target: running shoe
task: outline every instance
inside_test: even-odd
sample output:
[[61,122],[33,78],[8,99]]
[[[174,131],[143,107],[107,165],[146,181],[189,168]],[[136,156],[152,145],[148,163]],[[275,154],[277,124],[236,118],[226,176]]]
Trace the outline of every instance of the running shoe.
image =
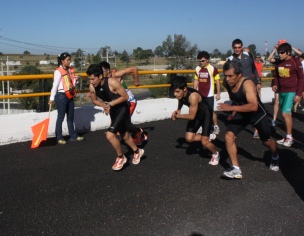
[[135,138],[133,139],[135,140],[133,140],[136,145],[140,145],[145,141],[147,140],[147,136],[140,127],[140,132],[137,133]]
[[85,138],[79,136],[75,139],[70,139],[70,141],[83,141],[84,139]]
[[259,134],[256,130],[256,132],[254,132],[253,137],[255,139],[259,139]]
[[134,155],[132,162],[134,165],[139,164],[141,158],[144,154],[144,149],[139,149],[138,153],[136,154],[135,152]]
[[242,179],[240,178],[242,178],[242,174],[241,170],[237,170],[237,169],[232,167],[231,169],[223,172],[223,176],[230,178]]
[[283,145],[284,141],[285,143],[285,138],[284,138],[280,140],[275,141],[277,142],[277,144]]
[[220,131],[219,126],[214,126],[213,133],[217,135],[219,135]]
[[280,170],[279,169],[279,156],[275,159],[274,160],[272,156],[271,162],[269,168],[269,170],[276,171]]
[[127,159],[123,154],[123,158],[119,158],[119,157],[116,158],[116,162],[115,163],[112,167],[113,170],[118,170],[122,169],[124,165],[127,161]]
[[213,166],[218,165],[220,158],[220,156],[218,152],[216,154],[212,154],[212,157],[209,163],[211,165],[215,165]]
[[209,141],[215,140],[216,139],[216,135],[213,133],[212,132],[209,136]]
[[293,138],[286,138],[283,144],[283,146],[288,147],[290,147],[294,142]]
[[276,121],[274,120],[271,121],[271,126],[273,126],[273,127],[277,125]]
[[67,142],[63,139],[59,139],[61,140],[58,140],[58,144],[65,145],[66,143]]

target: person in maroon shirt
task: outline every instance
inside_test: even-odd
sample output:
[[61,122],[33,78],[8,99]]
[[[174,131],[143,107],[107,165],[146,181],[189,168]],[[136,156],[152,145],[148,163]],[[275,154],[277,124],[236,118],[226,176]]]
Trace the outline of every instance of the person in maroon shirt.
[[293,107],[293,103],[300,102],[301,97],[304,85],[304,81],[302,64],[299,60],[291,56],[292,49],[291,45],[287,43],[283,43],[278,46],[278,52],[280,61],[276,65],[274,73],[274,80],[273,91],[278,91],[279,95],[279,100],[283,118],[285,122],[286,128],[286,138],[277,141],[277,143],[287,147],[289,147],[293,144],[292,129],[292,119],[291,112]]

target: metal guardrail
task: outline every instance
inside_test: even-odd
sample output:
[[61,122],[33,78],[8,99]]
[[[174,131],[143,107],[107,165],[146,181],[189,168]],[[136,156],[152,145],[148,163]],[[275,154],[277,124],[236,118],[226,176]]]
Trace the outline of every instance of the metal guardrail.
[[[41,74],[37,75],[22,75],[4,76],[0,76],[0,81],[13,81],[32,80],[49,79],[53,79],[53,74]],[[194,74],[196,70],[160,70],[156,71],[152,70],[147,70],[145,71],[138,71],[139,76],[140,75],[157,74]],[[50,92],[44,92],[42,93],[29,93],[23,94],[5,95],[1,95],[0,98],[1,99],[20,98],[31,97],[50,96]],[[168,87],[171,85],[169,84],[155,84],[153,85],[127,86],[131,89],[155,88]],[[87,77],[86,73],[77,73],[75,74],[80,74],[83,78]],[[79,90],[78,93],[85,93],[89,91],[90,90]],[[263,70],[267,70],[271,71],[275,69],[273,68],[263,68]],[[262,78],[263,81],[272,80],[272,78]],[[221,69],[217,70],[221,73],[222,71]],[[193,83],[188,83],[191,84]]]

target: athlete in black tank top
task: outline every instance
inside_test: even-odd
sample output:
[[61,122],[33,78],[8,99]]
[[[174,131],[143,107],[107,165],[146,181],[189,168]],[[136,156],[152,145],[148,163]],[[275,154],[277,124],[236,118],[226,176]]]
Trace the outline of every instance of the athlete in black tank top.
[[[188,120],[185,137],[187,142],[200,141],[204,147],[208,149],[212,152],[212,156],[211,161],[208,163],[212,165],[218,165],[220,156],[214,145],[210,142],[209,137],[211,129],[212,119],[213,112],[210,106],[205,102],[200,93],[196,90],[192,88],[187,87],[186,78],[181,76],[177,76],[172,80],[171,85],[172,91],[174,91],[174,95],[178,100],[178,108],[173,112],[171,117],[174,121],[177,119],[183,119]],[[181,114],[181,109],[183,105],[189,106],[189,114]],[[196,132],[201,125],[203,129],[203,134],[196,134]]]
[[232,104],[218,103],[217,110],[232,112],[234,115],[227,125],[225,140],[226,148],[232,163],[232,169],[223,172],[223,176],[230,178],[242,178],[242,173],[239,166],[237,155],[237,149],[235,140],[240,131],[244,129],[249,124],[253,124],[258,131],[263,144],[267,146],[272,153],[272,160],[269,169],[275,171],[279,170],[278,161],[279,158],[276,147],[276,142],[270,138],[270,131],[269,122],[264,107],[257,94],[255,84],[250,80],[242,76],[241,65],[235,62],[227,61],[224,65],[223,69],[225,77],[224,84],[229,94]]
[[[128,95],[124,88],[118,80],[114,78],[104,78],[102,68],[97,64],[93,64],[87,69],[87,73],[90,83],[90,96],[92,101],[94,105],[100,106],[103,108],[106,115],[110,114],[111,120],[111,124],[107,131],[106,135],[108,140],[111,144],[115,150],[117,154],[116,162],[112,167],[113,170],[121,170],[128,159],[123,155],[121,147],[120,142],[116,136],[118,131],[122,137],[127,145],[134,151],[134,156],[132,162],[134,164],[138,164],[140,160],[144,153],[144,149],[138,149],[134,143],[132,138],[127,131],[127,125],[126,120],[128,120],[130,116],[129,106],[127,102],[128,98]],[[102,99],[101,102],[98,98]]]

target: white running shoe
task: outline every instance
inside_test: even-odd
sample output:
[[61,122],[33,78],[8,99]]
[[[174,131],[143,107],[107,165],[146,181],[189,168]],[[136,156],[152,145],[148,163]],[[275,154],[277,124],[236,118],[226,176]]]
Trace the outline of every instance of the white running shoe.
[[293,138],[286,138],[283,144],[283,146],[288,147],[290,147],[294,142]]
[[277,144],[283,145],[284,141],[285,143],[285,138],[284,138],[280,140],[275,141],[277,142]]
[[212,157],[209,163],[209,164],[214,166],[217,165],[218,165],[220,158],[220,156],[218,152],[216,154],[212,154]]
[[213,133],[209,135],[209,141],[211,141],[216,139],[216,134]]

